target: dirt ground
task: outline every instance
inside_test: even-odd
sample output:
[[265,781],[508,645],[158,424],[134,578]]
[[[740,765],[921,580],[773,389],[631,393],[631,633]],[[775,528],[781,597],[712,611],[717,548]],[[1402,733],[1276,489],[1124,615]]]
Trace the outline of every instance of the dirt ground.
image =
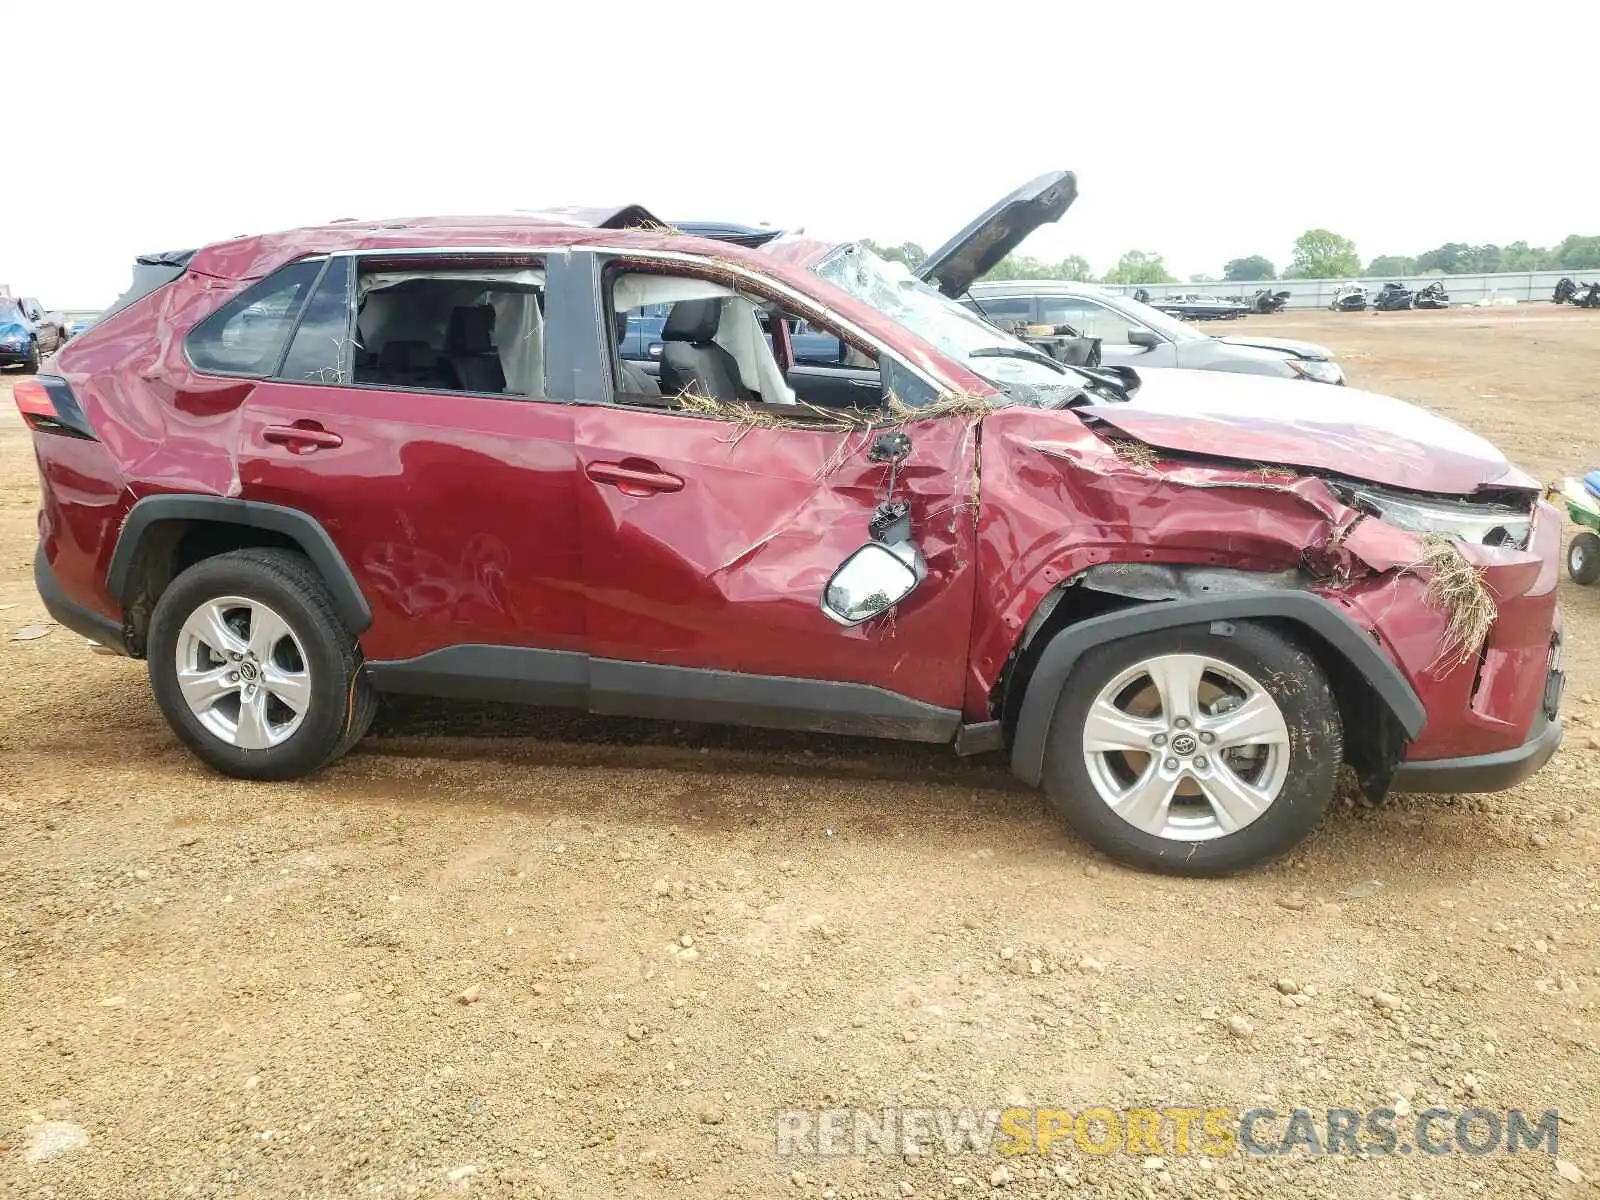
[[[1599,893],[1600,593],[1563,583],[1570,674],[1567,747],[1530,783],[1492,798],[1416,797],[1374,811],[1344,807],[1291,859],[1232,881],[1186,881],[1140,875],[1097,858],[995,763],[962,763],[943,750],[459,705],[395,704],[350,758],[307,783],[255,786],[214,777],[178,746],[149,697],[143,664],[91,655],[68,630],[11,640],[45,615],[31,583],[36,483],[28,439],[9,400],[0,395],[0,1186],[25,1197],[755,1196],[1317,1196],[1351,1198],[1578,1195],[1600,1171]],[[1540,1153],[1355,1158],[1090,1155],[779,1158],[773,1144],[778,1109],[860,1106],[1383,1106],[1560,1109],[1560,1164]],[[1541,479],[1600,465],[1600,314],[1528,309],[1250,318],[1244,329],[1320,339],[1338,351],[1354,383],[1422,402],[1485,433]],[[47,1162],[28,1161],[50,1121],[88,1143]]]

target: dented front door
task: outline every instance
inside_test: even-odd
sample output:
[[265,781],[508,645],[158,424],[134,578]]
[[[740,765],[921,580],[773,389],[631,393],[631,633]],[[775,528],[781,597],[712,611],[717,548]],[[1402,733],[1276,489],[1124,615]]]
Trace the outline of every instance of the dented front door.
[[680,412],[607,405],[574,410],[583,573],[590,654],[600,658],[742,673],[867,684],[950,710],[960,708],[973,598],[973,500],[976,427],[969,418],[947,418],[910,424],[913,450],[899,472],[895,495],[911,504],[914,536],[927,560],[928,578],[889,615],[855,628],[840,627],[820,611],[821,592],[834,569],[868,538],[868,517],[885,492],[889,469],[866,458],[871,437],[799,428],[749,428]]

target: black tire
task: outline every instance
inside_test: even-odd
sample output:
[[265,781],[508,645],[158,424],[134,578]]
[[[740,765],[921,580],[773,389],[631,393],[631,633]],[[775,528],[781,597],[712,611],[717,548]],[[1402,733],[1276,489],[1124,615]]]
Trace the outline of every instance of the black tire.
[[1576,535],[1569,544],[1567,555],[1567,564],[1570,577],[1580,585],[1591,585],[1600,579],[1600,537],[1591,532],[1583,532]]
[[41,358],[36,341],[31,347],[28,355],[21,364],[21,373],[30,375],[38,372],[40,366]]
[[[1343,758],[1343,734],[1340,714],[1322,669],[1309,652],[1273,629],[1250,621],[1230,625],[1195,625],[1139,635],[1106,644],[1085,654],[1073,668],[1052,724],[1043,775],[1045,791],[1054,811],[1091,844],[1119,861],[1149,870],[1199,876],[1224,875],[1256,866],[1286,852],[1315,830],[1332,799]],[[1174,653],[1200,654],[1233,667],[1255,680],[1277,705],[1289,732],[1287,773],[1275,799],[1257,818],[1237,830],[1207,840],[1185,841],[1149,833],[1122,819],[1098,793],[1085,763],[1082,729],[1098,694],[1124,671],[1147,659]]]
[[[202,760],[226,775],[257,780],[285,780],[309,775],[341,757],[368,731],[375,711],[376,697],[356,638],[341,621],[325,585],[308,560],[297,552],[274,548],[248,548],[210,557],[184,571],[164,590],[153,612],[147,642],[148,671],[156,701],[178,738]],[[178,686],[177,652],[180,632],[190,615],[209,600],[231,595],[265,604],[281,616],[303,648],[310,679],[309,700],[298,728],[280,743],[260,750],[234,746],[206,728],[190,709]]]

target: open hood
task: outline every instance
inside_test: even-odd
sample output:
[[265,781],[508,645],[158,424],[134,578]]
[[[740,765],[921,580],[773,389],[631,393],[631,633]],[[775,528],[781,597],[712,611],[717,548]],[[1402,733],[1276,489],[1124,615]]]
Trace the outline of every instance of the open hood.
[[1005,197],[927,257],[916,272],[918,277],[935,285],[946,297],[958,297],[1040,226],[1057,221],[1073,203],[1077,194],[1074,174],[1064,170],[1040,176]]
[[1397,399],[1349,388],[1328,388],[1299,382],[1230,373],[1171,369],[1140,372],[1141,385],[1130,402],[1076,409],[1156,448],[1267,465],[1294,466],[1417,492],[1465,496],[1485,487],[1538,490],[1538,482],[1512,466],[1492,444],[1453,422]]

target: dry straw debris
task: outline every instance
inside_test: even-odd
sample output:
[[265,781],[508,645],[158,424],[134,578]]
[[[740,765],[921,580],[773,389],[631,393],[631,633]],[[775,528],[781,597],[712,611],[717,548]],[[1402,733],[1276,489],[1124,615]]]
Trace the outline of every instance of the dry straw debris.
[[652,219],[645,219],[629,226],[628,228],[670,236],[685,236],[682,230],[667,223]]
[[1153,467],[1159,459],[1154,449],[1145,443],[1129,439],[1116,439],[1111,442],[1112,447],[1117,456],[1141,468],[1147,469]]
[[1441,534],[1431,533],[1422,536],[1422,554],[1402,570],[1428,580],[1425,595],[1429,604],[1446,614],[1448,620],[1447,633],[1440,651],[1440,661],[1452,660],[1456,665],[1472,661],[1484,645],[1497,616],[1497,607],[1482,578],[1481,571],[1467,560],[1453,540]]
[[819,469],[818,478],[826,478],[839,470],[850,457],[868,447],[872,434],[927,421],[960,418],[976,420],[989,410],[988,400],[979,394],[949,393],[924,406],[910,406],[891,392],[882,412],[824,409],[800,400],[783,414],[742,402],[725,401],[686,391],[675,398],[681,411],[729,423],[733,427],[725,440],[730,447],[737,446],[750,431],[757,428],[796,429],[840,433],[840,441]]
[[988,401],[981,395],[949,393],[924,406],[910,406],[891,393],[882,413],[863,410],[825,409],[799,400],[792,406],[793,414],[776,412],[740,401],[724,401],[686,390],[674,398],[681,411],[731,423],[742,428],[784,428],[848,432],[896,428],[920,422],[960,417],[978,418],[988,411]]

